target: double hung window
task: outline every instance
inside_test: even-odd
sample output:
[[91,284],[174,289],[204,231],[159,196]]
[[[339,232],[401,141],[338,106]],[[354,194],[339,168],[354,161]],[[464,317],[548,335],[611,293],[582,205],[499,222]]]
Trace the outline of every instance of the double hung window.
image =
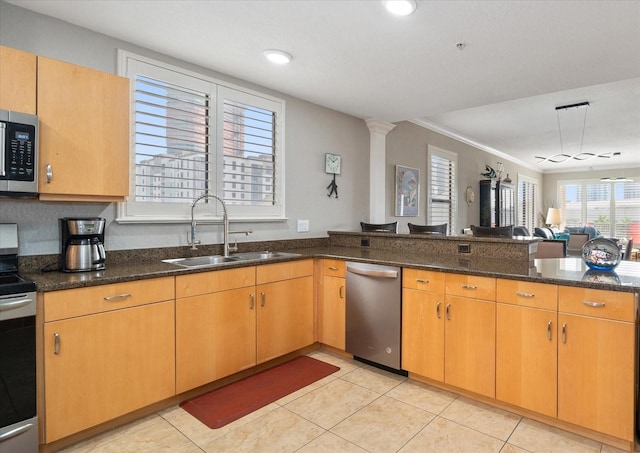
[[[118,220],[125,222],[181,221],[189,216],[189,206],[194,199],[205,193],[215,194],[224,200],[230,216],[236,219],[279,219],[284,217],[283,139],[284,123],[284,101],[265,95],[224,83],[209,77],[157,62],[125,52],[120,52],[120,72],[131,79],[131,118],[132,138],[130,168],[130,195],[127,201],[119,206]],[[213,203],[199,216],[217,218],[221,213],[218,205]]]

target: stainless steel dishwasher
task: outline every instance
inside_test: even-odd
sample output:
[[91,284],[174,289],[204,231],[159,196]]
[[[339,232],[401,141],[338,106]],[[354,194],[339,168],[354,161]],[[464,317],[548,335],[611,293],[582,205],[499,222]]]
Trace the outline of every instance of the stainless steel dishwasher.
[[383,365],[392,369],[399,370],[401,357],[401,271],[399,267],[384,266],[364,263],[347,262],[346,273],[346,351],[361,359]]

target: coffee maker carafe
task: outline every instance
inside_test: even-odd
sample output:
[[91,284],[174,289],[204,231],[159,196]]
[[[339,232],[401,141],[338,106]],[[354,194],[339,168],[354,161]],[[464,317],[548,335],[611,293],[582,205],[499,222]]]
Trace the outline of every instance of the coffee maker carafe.
[[105,223],[105,218],[60,218],[61,246],[60,266],[62,271],[67,272],[72,272],[95,271],[105,269],[104,231]]

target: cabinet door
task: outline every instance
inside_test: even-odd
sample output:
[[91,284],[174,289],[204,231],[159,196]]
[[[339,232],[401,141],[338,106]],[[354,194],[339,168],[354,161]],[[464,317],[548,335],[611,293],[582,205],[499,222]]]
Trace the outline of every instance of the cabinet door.
[[440,381],[444,381],[444,298],[443,294],[420,291],[413,289],[405,288],[403,292],[402,323],[402,368],[413,373]]
[[36,67],[37,55],[4,46],[0,46],[0,109],[9,110],[23,113],[36,114]]
[[251,367],[256,364],[256,352],[255,305],[254,288],[250,287],[179,299],[176,302],[176,393],[183,392]]
[[[129,80],[115,75],[43,57],[38,57],[37,82],[38,89],[37,108],[40,124],[39,146],[40,150],[39,189],[41,199],[119,201],[128,195],[129,170]],[[47,181],[47,165],[51,165],[52,177]]]
[[328,276],[324,276],[323,281],[322,296],[320,314],[320,341],[325,344],[341,350],[345,349],[346,318],[345,295],[345,278],[341,278]]
[[495,302],[479,300],[447,295],[445,303],[445,382],[452,385],[480,394],[495,398]]
[[257,321],[257,362],[262,363],[285,354],[309,345],[314,342],[313,328],[314,320],[313,293],[313,277],[309,276],[260,285],[256,289],[256,301],[258,306]]
[[634,415],[635,363],[634,350],[636,342],[634,323],[624,322],[560,313],[558,317],[558,329],[560,341],[558,348],[558,418],[600,432],[633,442],[634,438]]
[[46,323],[44,329],[45,421],[46,442],[48,443],[172,396],[175,394],[175,370],[174,301],[169,301],[137,307]]
[[556,417],[557,391],[557,345],[556,312],[504,304],[497,304],[496,365],[496,398],[503,401],[552,417]]

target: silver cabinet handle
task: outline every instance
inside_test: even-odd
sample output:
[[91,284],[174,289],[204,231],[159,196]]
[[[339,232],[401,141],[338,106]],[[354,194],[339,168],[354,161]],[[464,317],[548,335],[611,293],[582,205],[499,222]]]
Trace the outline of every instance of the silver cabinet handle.
[[337,271],[338,269],[337,267],[333,266],[329,266],[328,269],[332,271]]
[[461,288],[466,289],[473,290],[477,289],[477,286],[470,285],[464,284],[463,285],[462,283]]
[[46,167],[46,181],[47,183],[51,183],[53,177],[53,173],[51,164],[47,164]]
[[440,308],[442,303],[441,302],[437,302],[436,307],[436,314],[438,319],[442,318],[441,317]]
[[264,292],[261,292],[261,307],[264,307],[266,302],[266,297]]
[[54,354],[58,355],[60,351],[60,337],[59,333],[55,332],[54,335]]
[[597,302],[587,301],[583,301],[583,304],[587,306],[594,307],[598,308],[605,307],[605,302]]
[[566,343],[566,328],[567,324],[565,323],[563,323],[562,328],[562,342],[565,343]]
[[522,292],[516,292],[516,295],[522,297],[528,298],[532,298],[535,297],[535,294],[528,293]]
[[251,295],[250,293],[250,302],[249,307],[250,309],[254,309],[255,303],[254,296],[253,292]]
[[450,314],[450,310],[451,304],[448,304],[447,303],[445,313],[446,311],[446,316],[447,320],[451,320]]
[[345,289],[344,285],[341,285],[339,289],[339,297],[342,299],[344,299],[345,295],[344,291]]
[[416,279],[416,282],[419,283],[423,283],[428,284],[429,282],[429,280],[421,279]]
[[129,293],[125,293],[121,294],[112,296],[105,296],[103,299],[106,301],[115,301],[131,297],[131,294]]
[[548,340],[551,341],[552,339],[552,321],[550,320],[549,319],[547,328]]

